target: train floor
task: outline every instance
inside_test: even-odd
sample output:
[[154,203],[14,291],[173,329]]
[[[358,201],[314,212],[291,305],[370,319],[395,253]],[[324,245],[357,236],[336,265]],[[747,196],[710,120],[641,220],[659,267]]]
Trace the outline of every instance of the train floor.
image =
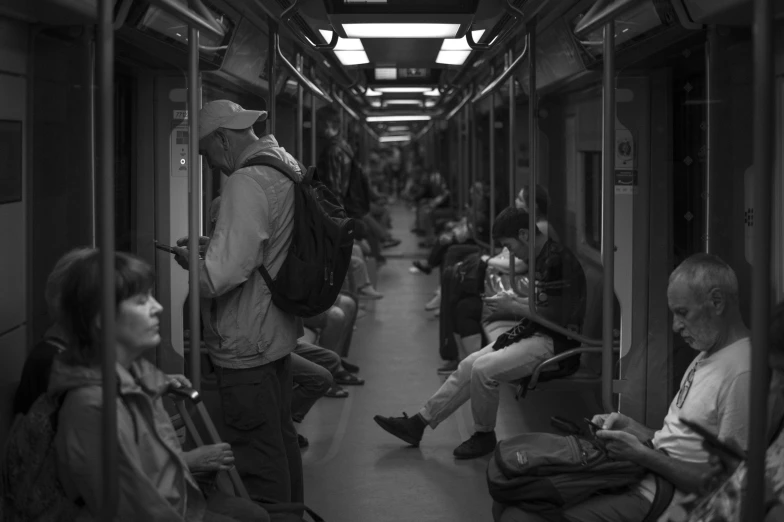
[[[378,271],[377,287],[385,298],[364,305],[365,315],[358,321],[348,359],[359,366],[366,385],[348,387],[349,398],[321,398],[297,429],[311,442],[303,452],[306,503],[329,522],[362,522],[439,521],[470,522],[491,521],[491,499],[487,491],[485,472],[489,457],[464,461],[454,460],[452,450],[474,432],[469,403],[435,430],[427,429],[419,448],[413,448],[382,430],[373,420],[373,415],[398,416],[404,411],[413,416],[445,379],[435,372],[442,363],[437,350],[438,318],[423,309],[438,285],[437,270],[429,275],[409,272],[412,260],[426,255],[426,251],[417,246],[419,239],[410,232],[414,221],[414,213],[400,204],[391,207],[395,235],[403,244],[386,252],[388,263]],[[591,393],[532,391],[525,400],[515,401],[513,387],[502,384],[502,397],[496,432],[499,439],[527,431],[551,431],[549,416],[560,415],[575,420],[594,413],[598,407]]]

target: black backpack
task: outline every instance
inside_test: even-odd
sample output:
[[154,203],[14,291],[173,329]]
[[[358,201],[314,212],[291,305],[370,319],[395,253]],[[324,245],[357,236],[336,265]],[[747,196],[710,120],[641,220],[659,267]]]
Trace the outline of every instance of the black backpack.
[[[608,456],[601,442],[594,437],[574,434],[564,435],[545,433],[525,433],[499,442],[487,468],[487,481],[490,494],[495,501],[506,506],[516,506],[524,511],[537,514],[549,522],[563,522],[562,511],[580,503],[597,494],[610,494],[635,487],[646,474],[646,469],[629,461],[616,461]],[[672,484],[657,478],[657,492],[645,522],[655,521],[671,501],[673,492]]]
[[349,268],[354,240],[354,220],[347,217],[346,212],[338,203],[334,195],[320,182],[314,179],[314,167],[306,168],[298,163],[301,170],[305,175],[302,182],[298,182],[290,167],[282,161],[270,155],[261,154],[249,159],[243,166],[267,166],[279,171],[294,181],[295,212],[291,244],[286,258],[274,281],[264,266],[258,268],[271,292],[273,303],[283,311],[302,318],[312,317],[328,310],[335,303]]

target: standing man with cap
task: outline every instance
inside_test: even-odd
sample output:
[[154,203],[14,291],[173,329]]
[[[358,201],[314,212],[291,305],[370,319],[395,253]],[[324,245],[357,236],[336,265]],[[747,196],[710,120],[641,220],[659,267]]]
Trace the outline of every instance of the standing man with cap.
[[[300,320],[276,307],[271,300],[271,293],[257,269],[263,264],[274,279],[285,260],[291,243],[295,211],[293,183],[285,174],[266,166],[242,166],[257,155],[270,155],[289,165],[300,181],[304,176],[294,158],[285,151],[271,134],[258,138],[252,126],[267,119],[267,112],[246,110],[227,99],[207,103],[199,112],[199,148],[211,168],[219,170],[229,176],[222,190],[221,203],[214,230],[209,240],[205,255],[198,266],[204,339],[216,371],[227,438],[235,453],[238,469],[251,496],[256,500],[273,503],[303,502],[302,466],[296,431],[291,418],[292,379],[290,355],[303,331]],[[175,258],[182,268],[188,269],[188,250],[180,247]],[[187,238],[182,238],[177,245],[187,245]]]

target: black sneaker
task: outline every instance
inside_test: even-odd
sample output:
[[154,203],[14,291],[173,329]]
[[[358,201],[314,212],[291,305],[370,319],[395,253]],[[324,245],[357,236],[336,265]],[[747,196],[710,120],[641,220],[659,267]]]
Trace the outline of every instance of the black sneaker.
[[440,375],[448,375],[452,373],[458,369],[459,362],[455,360],[453,361],[447,361],[445,365],[437,369],[437,373]]
[[493,452],[497,444],[497,440],[494,431],[489,432],[477,432],[472,435],[471,438],[464,442],[454,450],[453,455],[459,459],[469,459],[481,457],[489,454]]
[[429,275],[432,271],[432,267],[426,265],[421,261],[415,261],[411,264],[415,267],[422,272],[427,275]]
[[300,434],[297,435],[299,447],[301,448],[305,448],[309,446],[309,442],[307,438]]
[[375,422],[383,429],[389,433],[414,446],[418,447],[422,437],[426,424],[422,423],[418,418],[409,418],[405,412],[402,417],[385,417],[378,415],[374,416]]

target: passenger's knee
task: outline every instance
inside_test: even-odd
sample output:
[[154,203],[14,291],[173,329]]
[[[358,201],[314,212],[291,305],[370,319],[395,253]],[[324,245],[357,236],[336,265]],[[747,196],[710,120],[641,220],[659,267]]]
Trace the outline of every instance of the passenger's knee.
[[492,365],[492,359],[485,357],[478,357],[475,361],[472,366],[472,377],[475,376],[482,380],[492,380],[494,375],[494,371]]
[[332,306],[327,313],[328,323],[333,324],[341,324],[345,321],[346,317],[345,313],[340,308],[336,306]]

